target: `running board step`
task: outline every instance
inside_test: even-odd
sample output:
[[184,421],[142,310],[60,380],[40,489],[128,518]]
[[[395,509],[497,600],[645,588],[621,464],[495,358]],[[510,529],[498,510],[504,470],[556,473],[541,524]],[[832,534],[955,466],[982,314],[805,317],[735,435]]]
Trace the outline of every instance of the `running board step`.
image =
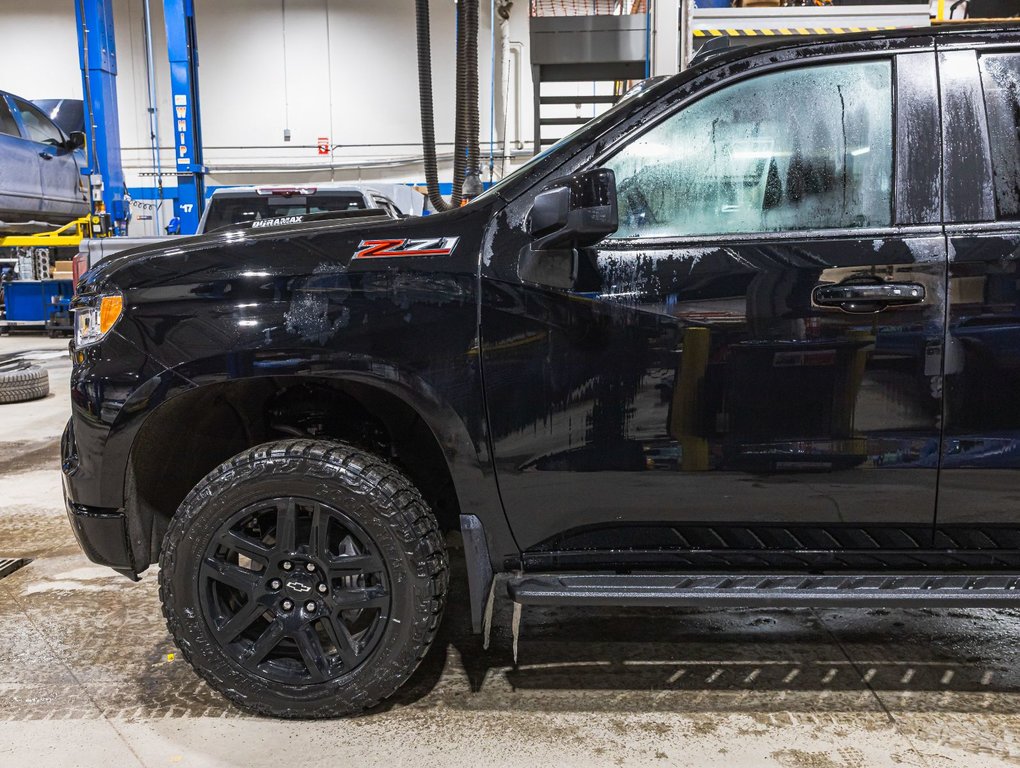
[[880,606],[895,607],[945,605],[980,607],[1020,606],[1020,575],[853,575],[839,574],[817,575],[708,574],[686,575],[643,574],[617,575],[552,573],[511,577],[507,586],[511,599],[518,603],[535,605],[695,606],[762,606],[771,607]]

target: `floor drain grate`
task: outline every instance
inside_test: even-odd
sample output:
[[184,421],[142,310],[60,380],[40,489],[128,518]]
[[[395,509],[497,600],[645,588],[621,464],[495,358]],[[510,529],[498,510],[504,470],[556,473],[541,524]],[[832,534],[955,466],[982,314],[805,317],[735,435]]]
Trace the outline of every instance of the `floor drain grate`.
[[6,558],[0,557],[0,580],[29,564],[32,560],[29,558]]

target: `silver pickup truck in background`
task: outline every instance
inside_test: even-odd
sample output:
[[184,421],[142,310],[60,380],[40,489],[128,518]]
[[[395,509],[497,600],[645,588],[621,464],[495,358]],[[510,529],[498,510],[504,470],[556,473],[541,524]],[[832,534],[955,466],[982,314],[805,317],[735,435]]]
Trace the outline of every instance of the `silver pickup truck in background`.
[[[401,184],[383,184],[373,185],[327,182],[302,185],[270,185],[235,187],[217,189],[208,201],[196,234],[207,234],[260,220],[320,213],[370,209],[381,209],[394,218],[422,215],[425,199],[423,195],[412,188]],[[104,258],[129,249],[164,241],[177,236],[135,237],[84,238],[74,259],[74,281]]]

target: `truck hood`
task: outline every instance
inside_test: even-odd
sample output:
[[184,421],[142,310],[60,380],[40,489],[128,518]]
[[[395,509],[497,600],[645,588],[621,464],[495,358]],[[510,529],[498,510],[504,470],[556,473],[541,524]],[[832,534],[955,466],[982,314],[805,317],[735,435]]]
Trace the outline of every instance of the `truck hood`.
[[[77,288],[81,295],[115,290],[128,291],[189,284],[229,283],[242,278],[277,278],[353,269],[352,260],[358,259],[357,269],[399,268],[426,269],[455,267],[456,271],[477,266],[477,247],[471,247],[465,240],[477,241],[496,203],[490,203],[417,218],[308,222],[271,228],[235,230],[170,240],[125,251],[102,261],[82,277]],[[463,260],[469,249],[475,252],[469,260]]]

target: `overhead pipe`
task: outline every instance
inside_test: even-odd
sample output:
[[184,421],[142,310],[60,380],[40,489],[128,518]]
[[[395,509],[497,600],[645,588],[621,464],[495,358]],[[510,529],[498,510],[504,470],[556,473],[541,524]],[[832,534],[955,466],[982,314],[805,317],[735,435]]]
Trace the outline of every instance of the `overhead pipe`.
[[155,79],[152,39],[150,0],[143,0],[144,43],[146,60],[146,71],[149,119],[150,125],[150,143],[152,158],[152,167],[157,179],[157,186],[158,202],[154,208],[154,220],[156,231],[161,233],[162,229],[161,215],[164,198],[164,190],[162,180],[162,166],[161,162],[158,112]]
[[490,80],[489,129],[489,155],[488,162],[489,182],[493,181],[495,163],[493,146],[495,138],[496,108],[496,59],[497,55],[496,36],[497,23],[496,18],[496,0],[490,0],[490,63],[489,76]]

